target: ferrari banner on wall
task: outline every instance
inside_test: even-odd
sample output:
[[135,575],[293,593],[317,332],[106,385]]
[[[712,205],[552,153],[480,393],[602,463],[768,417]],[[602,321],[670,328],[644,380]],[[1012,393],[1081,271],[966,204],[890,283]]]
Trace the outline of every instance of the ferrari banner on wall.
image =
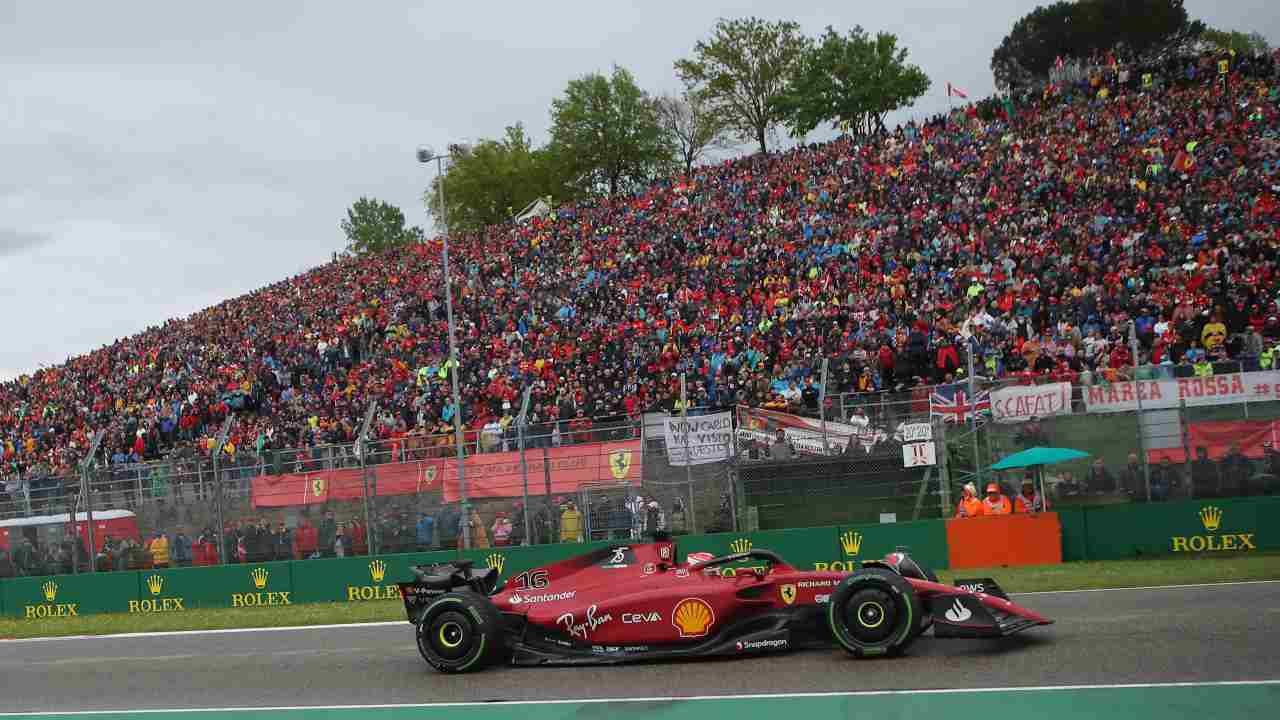
[[[602,482],[639,481],[641,469],[641,448],[639,439],[625,442],[594,443],[547,449],[551,493],[574,493],[583,483]],[[363,474],[359,467],[306,473],[254,477],[252,484],[252,501],[255,508],[322,504],[331,500],[350,500],[362,497],[364,492]],[[378,465],[369,468],[370,493],[379,496],[422,494],[442,494],[444,502],[455,502],[461,499],[456,458],[431,458],[425,460]],[[525,490],[518,451],[473,455],[466,457],[465,474],[468,498],[521,496]],[[547,486],[542,449],[528,449],[526,453],[529,495],[544,495]]]

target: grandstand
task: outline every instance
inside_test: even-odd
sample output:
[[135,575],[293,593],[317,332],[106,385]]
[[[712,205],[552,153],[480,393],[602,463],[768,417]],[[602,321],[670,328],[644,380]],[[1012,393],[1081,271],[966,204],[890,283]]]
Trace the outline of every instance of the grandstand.
[[[532,386],[529,434],[533,450],[641,439],[642,414],[675,409],[681,373],[688,377],[690,405],[699,409],[759,408],[849,416],[844,401],[820,410],[814,381],[823,358],[832,362],[827,397],[873,397],[964,379],[969,352],[983,378],[1011,382],[1112,382],[1132,377],[1135,365],[1175,377],[1271,369],[1280,340],[1280,107],[1276,57],[1243,57],[1221,76],[1214,57],[1169,58],[1148,66],[1095,65],[1010,103],[985,101],[875,137],[853,137],[700,167],[691,176],[660,179],[636,195],[592,200],[452,239],[465,426],[472,452],[511,450],[521,391]],[[78,493],[77,467],[94,431],[103,430],[101,494],[122,488],[112,507],[134,507],[163,496],[171,505],[142,524],[172,525],[174,487],[186,488],[183,523],[192,534],[213,522],[207,511],[208,453],[224,417],[236,416],[222,466],[234,487],[231,518],[255,517],[253,478],[359,466],[350,449],[370,400],[382,408],[373,430],[388,463],[444,456],[451,420],[439,241],[432,241],[370,257],[347,257],[0,386],[0,436],[6,509],[16,515],[46,511],[40,500]],[[707,528],[729,492],[722,471],[698,470],[715,491],[694,501]],[[671,514],[683,469],[645,479]],[[387,508],[402,532],[422,506],[407,500]],[[168,466],[164,494],[152,496],[150,463]],[[603,488],[615,509],[632,497],[631,489]],[[484,506],[486,528],[501,510]]]

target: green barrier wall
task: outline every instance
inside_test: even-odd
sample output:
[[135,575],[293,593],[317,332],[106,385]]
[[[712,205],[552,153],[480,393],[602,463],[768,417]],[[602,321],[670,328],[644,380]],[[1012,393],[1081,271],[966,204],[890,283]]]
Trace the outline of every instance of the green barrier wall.
[[[396,582],[411,578],[410,566],[461,558],[472,559],[479,567],[498,568],[504,581],[529,570],[615,543],[591,543],[406,554],[368,557],[14,579],[0,581],[0,612],[11,617],[53,618],[112,612],[127,613],[179,612],[199,608],[234,608],[324,602],[364,602],[397,598]],[[1107,560],[1184,552],[1280,550],[1280,498],[1265,498],[1068,508],[1061,511],[1063,560]],[[944,520],[888,523],[676,537],[682,559],[693,551],[722,555],[758,548],[772,549],[800,569],[853,570],[860,561],[879,558],[903,545],[926,567],[941,569],[948,567],[948,550]]]
[[1248,552],[1280,549],[1280,497],[1182,501],[1163,503],[1102,506],[1083,509],[1085,557],[1072,559],[1107,560],[1182,553],[1220,551]]
[[75,575],[16,578],[3,581],[0,585],[0,593],[3,597],[3,607],[7,615],[37,619],[80,616],[102,613],[124,613],[129,611],[129,602],[138,598],[138,572],[122,572],[96,575]]
[[1083,560],[1087,558],[1087,516],[1085,510],[1077,507],[1065,509],[1052,508],[1058,515],[1060,523],[1062,536],[1062,557],[1064,562]]
[[[271,562],[256,564],[239,564],[224,566],[181,568],[138,572],[134,594],[138,604],[129,606],[130,612],[171,612],[201,608],[234,608],[289,605],[298,602],[293,592],[293,562]],[[106,573],[100,577],[110,577],[115,573]]]

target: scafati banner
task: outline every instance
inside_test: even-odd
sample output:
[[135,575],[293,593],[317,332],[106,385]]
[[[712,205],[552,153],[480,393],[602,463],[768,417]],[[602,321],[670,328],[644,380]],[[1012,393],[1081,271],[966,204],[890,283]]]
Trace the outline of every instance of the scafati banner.
[[1155,409],[1173,409],[1183,406],[1202,406],[1280,400],[1280,371],[1263,371],[1187,378],[1131,381],[1084,387],[1083,391],[1086,407],[1089,412],[1120,412]]
[[667,417],[664,424],[664,434],[669,464],[674,466],[697,465],[729,460],[733,445],[732,412],[726,411],[718,413],[688,417],[672,416]]
[[999,389],[991,392],[993,416],[996,422],[1003,423],[1025,422],[1033,418],[1041,418],[1072,413],[1072,387],[1070,383],[1063,382],[1041,385],[1013,386]]

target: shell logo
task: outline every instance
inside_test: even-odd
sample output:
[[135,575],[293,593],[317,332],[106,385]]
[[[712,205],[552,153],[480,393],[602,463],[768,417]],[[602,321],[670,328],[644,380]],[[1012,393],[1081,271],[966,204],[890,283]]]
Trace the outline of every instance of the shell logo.
[[677,629],[681,638],[694,638],[706,636],[709,628],[715,621],[714,610],[707,602],[699,598],[686,598],[676,604],[671,614],[673,626]]

